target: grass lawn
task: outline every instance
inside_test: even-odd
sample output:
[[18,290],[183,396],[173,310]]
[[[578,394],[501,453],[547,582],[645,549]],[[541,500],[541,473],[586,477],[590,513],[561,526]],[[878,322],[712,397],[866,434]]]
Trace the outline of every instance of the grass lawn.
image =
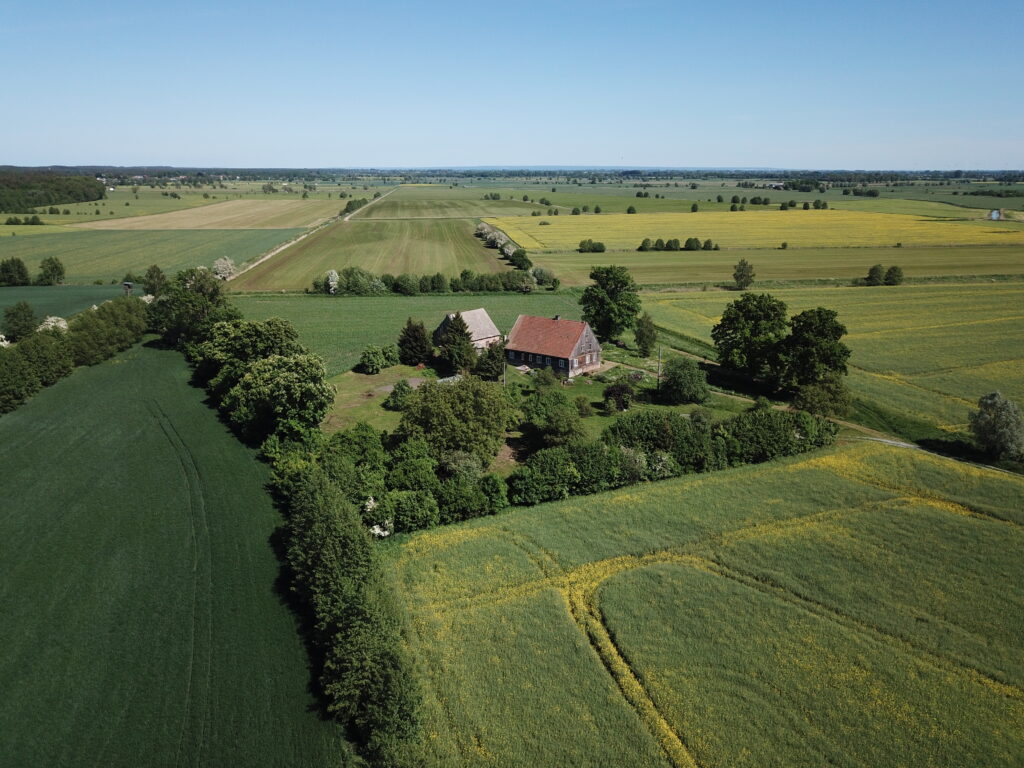
[[630,251],[599,253],[581,253],[574,251],[530,254],[536,265],[551,268],[566,286],[588,285],[590,269],[596,264],[614,264],[627,267],[640,285],[660,285],[694,283],[732,286],[734,266],[743,258],[752,264],[758,281],[820,280],[845,285],[866,275],[871,266],[878,263],[901,266],[907,277],[1024,274],[1024,248],[1017,246],[921,246],[896,249],[889,246],[866,248],[731,249],[716,251],[642,252]]
[[778,248],[783,241],[793,248],[894,246],[898,242],[908,245],[1024,245],[1024,224],[1013,222],[991,222],[984,220],[947,220],[906,215],[837,210],[781,211],[777,209],[743,211],[620,215],[494,218],[487,220],[528,251],[566,251],[577,247],[581,240],[588,238],[603,242],[612,250],[635,250],[644,238],[662,239],[696,237],[712,240],[723,248]]
[[1024,753],[1024,615],[1021,611],[1024,479],[878,443],[859,443],[774,463],[655,483],[551,504],[398,538],[386,545],[415,631],[412,641],[426,688],[428,765],[787,765],[905,766],[908,753],[933,766],[1014,765]]
[[105,282],[120,281],[129,270],[141,276],[150,265],[157,263],[170,277],[180,270],[201,265],[210,266],[217,258],[230,257],[239,265],[254,258],[300,233],[300,229],[255,230],[85,231],[79,230],[29,237],[0,237],[0,259],[15,257],[22,258],[32,275],[37,272],[42,259],[50,256],[57,257],[65,265],[68,283],[90,283],[97,279]]
[[[852,348],[849,383],[857,401],[858,418],[865,423],[915,440],[965,432],[968,416],[980,396],[997,389],[1016,402],[1024,402],[1024,361],[1019,340],[1024,336],[1024,283],[1009,282],[989,284],[939,285],[907,285],[896,287],[771,290],[773,295],[787,303],[791,314],[821,305],[836,310],[849,332],[844,340]],[[652,314],[659,327],[695,340],[711,355],[710,332],[726,304],[738,297],[731,292],[691,292],[676,294],[644,294],[644,308]]]
[[508,333],[519,314],[550,316],[557,314],[569,319],[580,319],[580,309],[575,296],[545,292],[524,295],[510,293],[477,295],[467,294],[449,294],[408,297],[395,296],[377,297],[334,297],[322,295],[284,295],[262,294],[234,295],[233,300],[247,318],[252,320],[279,317],[290,320],[298,330],[302,343],[324,358],[329,376],[333,377],[352,368],[367,345],[395,343],[408,317],[423,321],[430,333],[438,326],[446,313],[484,307],[501,332]]
[[20,301],[27,301],[40,317],[52,315],[67,317],[104,301],[122,296],[123,290],[120,284],[112,284],[82,286],[67,285],[57,286],[20,286],[0,288],[0,311]]
[[438,272],[454,277],[466,269],[479,273],[496,273],[510,269],[494,249],[486,249],[474,235],[475,223],[468,219],[411,220],[337,222],[326,227],[249,271],[231,283],[236,290],[300,290],[309,288],[314,278],[321,276],[329,270],[357,266],[376,274],[434,274]]
[[339,727],[320,718],[310,694],[306,652],[277,584],[281,571],[271,543],[281,519],[264,490],[268,471],[226,429],[203,403],[204,393],[187,385],[190,372],[179,353],[136,347],[108,362],[78,371],[0,419],[0,463],[8,489],[0,516],[0,560],[3,564],[0,681],[5,694],[0,705],[0,765],[289,765],[334,766],[352,763]]

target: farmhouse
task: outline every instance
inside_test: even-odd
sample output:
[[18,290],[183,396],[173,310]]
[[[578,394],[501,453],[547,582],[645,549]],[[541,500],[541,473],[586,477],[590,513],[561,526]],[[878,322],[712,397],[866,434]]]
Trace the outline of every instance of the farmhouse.
[[[496,343],[500,342],[502,338],[500,332],[491,319],[485,309],[481,308],[460,313],[468,329],[473,346],[479,352]],[[449,313],[435,330],[433,336],[435,344],[439,343],[448,325],[458,313]]]
[[506,347],[507,359],[510,363],[535,367],[546,366],[551,367],[555,373],[571,377],[597,369],[601,363],[601,347],[589,325],[585,322],[562,319],[557,315],[553,318],[519,315],[509,335]]

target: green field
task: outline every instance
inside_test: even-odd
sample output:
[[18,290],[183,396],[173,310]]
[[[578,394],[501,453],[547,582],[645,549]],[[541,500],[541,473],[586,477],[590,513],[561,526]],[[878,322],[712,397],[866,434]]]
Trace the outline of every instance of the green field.
[[781,281],[834,280],[839,284],[849,284],[853,279],[864,277],[871,266],[877,263],[901,265],[907,277],[1024,274],[1024,246],[931,247],[895,248],[889,247],[862,248],[734,249],[715,251],[643,252],[631,251],[597,254],[574,251],[531,253],[532,260],[540,266],[551,268],[566,286],[589,285],[589,272],[594,264],[615,264],[627,267],[640,285],[706,283],[713,285],[731,285],[733,269],[741,258],[754,265],[757,280]]
[[294,620],[278,590],[279,566],[270,542],[281,520],[265,491],[266,468],[234,438],[203,403],[204,393],[188,385],[190,371],[179,353],[136,347],[106,363],[76,372],[0,420],[0,463],[8,489],[0,516],[0,560],[3,564],[0,681],[5,694],[0,702],[0,764],[81,766],[196,765],[334,766],[348,764],[350,752],[337,726],[320,718],[310,693],[307,655]]
[[[857,399],[858,417],[868,424],[915,439],[965,432],[968,414],[980,396],[996,390],[1019,402],[1024,400],[1024,359],[1019,339],[1024,338],[1024,283],[952,285],[906,285],[898,287],[772,290],[772,295],[785,301],[791,314],[820,305],[837,310],[849,333],[845,340],[852,350],[849,383]],[[646,294],[643,304],[661,328],[710,346],[710,332],[725,305],[738,295],[728,292],[692,292],[680,294]]]
[[[502,188],[482,188],[452,187],[441,185],[404,185],[385,199],[355,214],[353,220],[378,219],[442,218],[468,218],[501,215],[527,215],[540,207],[521,200],[524,193]],[[484,193],[496,192],[502,195],[503,200],[483,200]]]
[[475,222],[470,219],[402,220],[337,222],[326,227],[232,281],[233,289],[246,291],[309,289],[313,279],[332,269],[340,270],[349,266],[358,266],[375,274],[392,273],[433,274],[439,272],[455,277],[465,268],[478,273],[494,273],[509,269],[494,250],[488,249],[474,236]]
[[300,229],[253,230],[96,231],[79,230],[31,237],[0,237],[0,259],[15,257],[23,259],[33,275],[44,257],[58,257],[65,266],[68,283],[80,283],[120,281],[128,270],[141,275],[151,264],[158,264],[169,276],[183,269],[201,265],[210,266],[217,258],[230,257],[239,265],[253,258],[301,233]]
[[289,199],[242,199],[221,202],[196,208],[124,219],[101,220],[79,224],[82,228],[116,230],[198,230],[263,229],[290,229],[311,227],[339,215],[342,205],[341,201]]
[[530,294],[489,294],[485,295],[453,294],[407,297],[343,297],[292,295],[235,295],[232,300],[249,320],[280,317],[291,321],[298,330],[301,342],[325,359],[328,376],[335,376],[352,368],[357,362],[364,347],[370,344],[386,344],[395,342],[408,317],[423,321],[430,332],[440,323],[446,313],[485,307],[499,330],[507,334],[519,314],[550,316],[558,314],[570,319],[580,319],[580,308],[574,296],[543,292]]
[[413,535],[389,547],[415,630],[413,646],[423,669],[427,696],[426,746],[430,765],[601,765],[686,766],[839,765],[904,766],[1015,765],[1024,753],[1024,654],[1021,597],[1024,480],[877,443],[860,443],[805,457],[518,510],[513,514]]
[[0,311],[20,301],[27,301],[40,317],[53,315],[66,317],[86,309],[93,305],[123,295],[121,284],[112,285],[106,284],[97,286],[76,286],[72,285],[52,286],[21,286],[0,288]]

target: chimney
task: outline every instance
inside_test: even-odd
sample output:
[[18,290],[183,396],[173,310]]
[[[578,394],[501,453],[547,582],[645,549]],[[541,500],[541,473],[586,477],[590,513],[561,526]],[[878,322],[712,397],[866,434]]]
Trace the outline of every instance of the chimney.
[[560,320],[561,318],[560,314],[556,314],[553,319],[556,321]]

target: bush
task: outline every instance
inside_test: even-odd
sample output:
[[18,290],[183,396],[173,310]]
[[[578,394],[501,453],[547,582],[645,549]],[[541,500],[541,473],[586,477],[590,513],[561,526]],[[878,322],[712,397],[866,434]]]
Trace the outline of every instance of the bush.
[[568,450],[563,447],[543,449],[532,455],[525,464],[513,472],[508,479],[509,499],[515,505],[531,505],[543,502],[567,498],[571,490],[580,480],[580,475],[572,461]]
[[[368,345],[362,352],[358,366],[361,371],[369,375],[376,375],[382,370],[395,363],[388,363],[392,358],[390,353],[386,352],[387,347],[382,347],[375,345]],[[394,355],[394,358],[397,363],[397,350]],[[392,345],[387,346],[394,349]]]
[[693,359],[677,355],[671,357],[665,362],[660,389],[661,397],[670,404],[694,403],[702,403],[710,396],[705,374]]
[[603,390],[604,407],[608,412],[617,411],[624,411],[628,409],[634,399],[635,393],[634,387],[627,381],[622,380],[611,384]]
[[414,391],[406,379],[402,379],[395,383],[394,387],[383,403],[383,407],[389,410],[398,411],[403,410]]
[[904,280],[904,275],[901,267],[895,265],[888,268],[883,279],[884,284],[888,286],[894,286],[902,284]]
[[429,492],[408,490],[409,491],[392,491],[385,495],[375,512],[382,525],[390,527],[396,532],[407,532],[434,527],[439,523],[440,517],[437,501]]
[[979,447],[993,457],[1018,461],[1024,460],[1024,417],[1017,405],[996,391],[979,398],[977,411],[971,414],[969,418],[971,430]]

